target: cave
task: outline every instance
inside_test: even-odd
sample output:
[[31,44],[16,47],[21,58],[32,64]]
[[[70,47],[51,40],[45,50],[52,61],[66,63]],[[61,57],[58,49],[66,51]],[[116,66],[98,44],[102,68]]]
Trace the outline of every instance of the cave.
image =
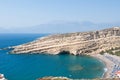
[[62,55],[70,54],[70,52],[68,51],[62,50],[64,51],[60,51],[59,54]]

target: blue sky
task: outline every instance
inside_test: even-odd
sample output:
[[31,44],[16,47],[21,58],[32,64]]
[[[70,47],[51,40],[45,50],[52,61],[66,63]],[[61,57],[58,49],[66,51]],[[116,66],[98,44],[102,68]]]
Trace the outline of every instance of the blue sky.
[[[43,32],[54,32],[51,30],[47,31],[47,29],[51,28],[48,24],[59,23],[59,24],[61,23],[62,24],[66,22],[71,22],[75,23],[75,22],[79,23],[84,22],[91,22],[97,24],[106,23],[110,24],[119,23],[120,21],[120,0],[0,0],[0,26],[1,30],[0,31],[1,33],[12,32],[16,33],[16,29],[22,29],[27,28],[32,29],[31,27],[37,26],[42,24],[47,24],[47,26],[45,31]],[[66,29],[70,28],[69,26],[65,26],[64,33]],[[89,25],[85,28],[89,30],[90,29]],[[81,29],[82,26],[76,28]],[[27,32],[31,32],[32,34],[32,30],[31,30]],[[41,29],[39,32],[42,33]],[[55,31],[57,31],[57,29],[55,30],[53,29]],[[38,26],[40,27],[42,26]],[[28,31],[24,31],[26,32]],[[104,26],[103,27],[104,29]],[[59,30],[58,31],[59,33]]]

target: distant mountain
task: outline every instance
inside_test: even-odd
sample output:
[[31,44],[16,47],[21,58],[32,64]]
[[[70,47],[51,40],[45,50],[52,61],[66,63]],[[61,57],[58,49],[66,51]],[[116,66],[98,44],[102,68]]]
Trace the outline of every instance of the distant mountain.
[[64,33],[77,32],[90,31],[94,30],[98,30],[108,28],[115,26],[120,26],[120,23],[98,23],[98,24],[87,21],[85,22],[62,22],[58,23],[60,22],[55,23],[41,24],[36,26],[28,27],[28,30],[26,27],[26,32],[41,33]]
[[81,22],[64,21],[62,22],[63,21],[58,22],[54,21],[56,22],[46,23],[48,24],[42,24],[34,26],[19,27],[15,27],[7,29],[0,29],[0,33],[64,33],[77,32],[90,31],[94,30],[98,30],[106,28],[109,28],[115,26],[120,26],[120,23],[94,23],[89,21]]

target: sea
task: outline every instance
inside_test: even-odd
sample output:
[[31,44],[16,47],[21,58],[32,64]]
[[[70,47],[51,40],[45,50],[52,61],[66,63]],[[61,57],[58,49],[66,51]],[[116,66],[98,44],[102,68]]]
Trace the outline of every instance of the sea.
[[[8,80],[35,80],[42,77],[51,76],[59,76],[66,77],[74,79],[86,79],[101,78],[103,75],[105,71],[104,70],[105,66],[104,63],[97,59],[89,56],[76,56],[67,54],[55,55],[37,54],[9,54],[10,50],[0,50],[0,73],[4,74],[5,76]],[[4,47],[14,46],[26,43],[34,40],[41,37],[49,35],[50,34],[0,34],[0,48],[6,48]]]

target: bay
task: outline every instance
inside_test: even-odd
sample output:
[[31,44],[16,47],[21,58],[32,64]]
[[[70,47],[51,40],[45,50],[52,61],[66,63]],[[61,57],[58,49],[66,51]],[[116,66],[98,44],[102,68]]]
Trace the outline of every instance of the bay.
[[[81,79],[82,78],[88,78],[92,79],[93,78],[97,78],[102,77],[102,76],[104,72],[104,67],[105,67],[103,63],[95,58],[94,58],[87,56],[77,56],[65,54],[63,55],[53,55],[35,54],[19,54],[21,55],[13,54],[8,54],[9,51],[7,50],[0,50],[0,73],[3,73],[8,80],[35,80],[38,78],[48,76],[62,76],[76,79],[77,78]],[[13,46],[21,44],[32,41],[40,37],[47,35],[48,34],[0,34],[0,48],[8,47],[9,46]]]

